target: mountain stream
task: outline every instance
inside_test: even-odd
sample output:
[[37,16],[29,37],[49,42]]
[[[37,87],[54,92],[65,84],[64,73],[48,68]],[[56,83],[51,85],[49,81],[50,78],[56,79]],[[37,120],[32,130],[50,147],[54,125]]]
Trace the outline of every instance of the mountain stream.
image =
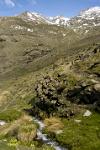
[[35,123],[37,123],[39,125],[39,129],[37,131],[37,140],[42,140],[42,142],[48,145],[52,145],[50,146],[52,147],[56,150],[69,150],[61,146],[56,142],[49,138],[48,137],[47,135],[42,132],[45,126],[43,122],[34,117],[33,119]]

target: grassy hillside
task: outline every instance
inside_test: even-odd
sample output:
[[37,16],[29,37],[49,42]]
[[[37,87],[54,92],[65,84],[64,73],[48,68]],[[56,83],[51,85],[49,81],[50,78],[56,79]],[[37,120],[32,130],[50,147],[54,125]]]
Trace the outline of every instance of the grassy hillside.
[[[6,75],[6,78],[10,76],[11,75],[18,76],[15,74],[21,74],[25,72],[25,73],[29,71],[35,71],[46,66],[47,66],[55,61],[61,51],[65,50],[66,45],[68,48],[72,42],[79,39],[79,36],[69,29],[65,29],[62,27],[58,27],[54,25],[49,25],[43,24],[37,25],[33,25],[32,22],[26,22],[21,19],[22,18],[12,17],[8,17],[10,18],[5,18],[1,20],[0,29],[0,75],[1,77],[5,75]],[[74,38],[75,40],[72,39]]]
[[[53,150],[53,148],[41,142],[36,140],[36,131],[38,127],[33,121],[31,117],[35,115],[42,119],[46,126],[44,130],[51,138],[56,140],[59,144],[72,150],[99,150],[100,144],[100,113],[100,75],[100,44],[99,27],[92,30],[86,35],[82,37],[69,28],[60,27],[55,25],[39,24],[41,25],[34,25],[30,22],[23,21],[21,18],[11,17],[1,19],[0,24],[0,119],[6,122],[5,126],[0,126],[0,150],[14,150],[21,149],[32,150],[36,149],[43,150]],[[83,116],[87,111],[90,112],[90,116]]]
[[[11,80],[7,81],[1,90],[0,95],[0,119],[8,122],[8,126],[3,129],[1,128],[2,132],[1,139],[6,138],[6,144],[12,143],[12,145],[16,144],[23,147],[23,141],[21,145],[17,142],[21,140],[16,141],[16,136],[10,134],[10,142],[8,137],[4,134],[5,132],[5,128],[7,129],[11,128],[12,132],[14,130],[10,127],[13,127],[14,121],[19,119],[23,114],[24,110],[28,110],[33,115],[37,115],[42,118],[47,125],[44,132],[48,133],[48,135],[58,141],[62,145],[72,150],[78,150],[82,149],[86,150],[88,149],[92,150],[93,146],[97,150],[99,149],[99,116],[100,108],[99,103],[100,89],[99,84],[100,86],[99,76],[100,66],[99,62],[100,56],[100,44],[96,44],[91,46],[83,47],[79,54],[73,55],[69,57],[64,57],[59,59],[55,63],[37,71],[36,72],[26,73],[22,76],[16,78],[16,80]],[[83,117],[84,113],[88,110],[92,112],[91,116],[87,118]],[[36,147],[39,148],[39,144],[34,143],[36,140],[32,140]],[[45,119],[49,117],[50,125]],[[63,132],[56,134],[56,131],[62,130]],[[59,119],[63,120],[62,121],[62,125],[59,124]],[[50,148],[43,145],[42,149],[45,148],[49,149]],[[84,144],[85,139],[90,144]],[[44,101],[43,108],[41,103],[43,99]],[[52,120],[52,117],[57,118]],[[91,144],[90,139],[93,139]],[[78,131],[78,136],[76,136]],[[13,148],[12,146],[9,147]]]

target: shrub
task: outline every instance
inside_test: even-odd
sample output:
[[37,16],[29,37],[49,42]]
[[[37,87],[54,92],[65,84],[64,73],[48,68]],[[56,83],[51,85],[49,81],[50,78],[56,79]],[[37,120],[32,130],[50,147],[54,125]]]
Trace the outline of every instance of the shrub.
[[64,126],[63,125],[60,119],[59,118],[51,117],[52,118],[48,118],[44,120],[45,126],[46,124],[47,131],[52,132],[56,132],[63,129]]
[[23,125],[19,128],[18,133],[18,140],[21,140],[19,141],[24,142],[29,143],[33,141],[33,140],[36,136],[36,126],[33,124],[25,124],[27,125]]

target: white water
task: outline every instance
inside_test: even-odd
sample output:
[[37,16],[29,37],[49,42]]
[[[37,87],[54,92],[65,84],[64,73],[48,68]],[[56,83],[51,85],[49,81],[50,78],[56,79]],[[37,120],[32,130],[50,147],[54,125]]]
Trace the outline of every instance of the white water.
[[42,131],[45,126],[43,122],[35,118],[34,117],[34,122],[35,122],[39,125],[39,129],[37,131],[37,138],[38,140],[42,140],[45,144],[51,145],[55,150],[68,150],[60,146],[59,145],[58,143],[54,141],[47,137],[47,135],[42,133]]

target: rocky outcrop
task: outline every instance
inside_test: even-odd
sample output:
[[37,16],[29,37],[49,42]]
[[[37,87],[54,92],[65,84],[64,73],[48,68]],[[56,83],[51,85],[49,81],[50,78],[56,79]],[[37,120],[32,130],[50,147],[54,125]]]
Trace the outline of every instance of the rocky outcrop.
[[61,73],[63,74],[58,73],[55,77],[51,76],[46,76],[41,80],[39,80],[36,84],[35,88],[36,96],[35,101],[33,98],[31,101],[32,106],[33,104],[32,113],[32,114],[38,117],[42,117],[43,118],[53,116],[67,117],[65,118],[71,117],[78,113],[79,109],[75,109],[79,106],[77,106],[69,101],[66,96],[67,94],[68,89],[70,88],[69,86],[69,82],[72,82],[71,84],[73,84],[74,83],[72,81],[68,81],[67,76],[65,74]]

